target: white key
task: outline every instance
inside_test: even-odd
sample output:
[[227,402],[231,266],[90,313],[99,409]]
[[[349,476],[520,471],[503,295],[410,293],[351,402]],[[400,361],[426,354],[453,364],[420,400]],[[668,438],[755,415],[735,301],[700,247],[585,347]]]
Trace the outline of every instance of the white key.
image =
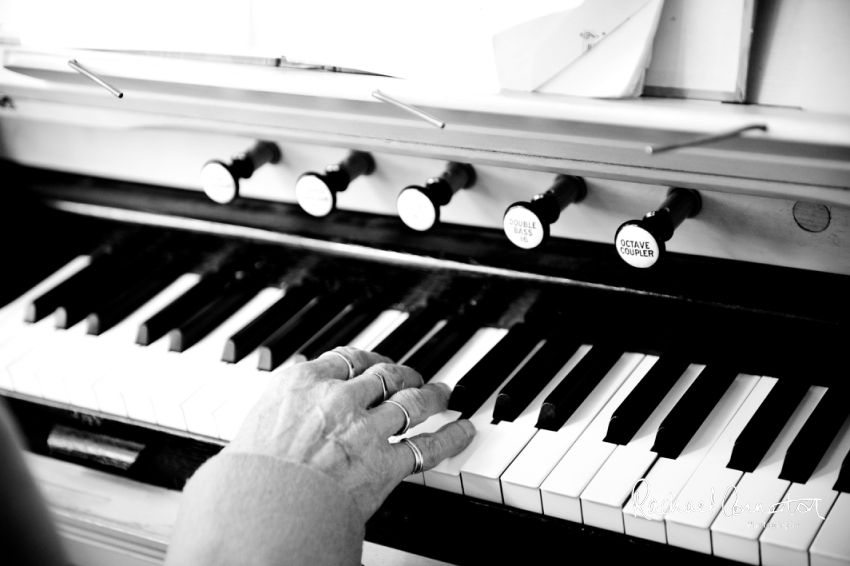
[[[21,356],[7,367],[17,391],[21,393],[42,397],[46,396],[38,375],[42,369],[50,365],[63,365],[67,364],[75,351],[74,347],[85,334],[86,330],[86,324],[83,320],[67,330],[55,329],[42,341],[38,345]],[[67,391],[63,391],[59,394],[48,397],[59,401],[68,402]]]
[[[55,331],[52,319],[48,317],[34,324],[22,325],[18,332],[0,344],[0,388],[16,392],[16,386],[8,367],[16,360],[42,343],[49,341]],[[40,390],[34,394],[40,396]]]
[[[181,276],[142,306],[113,327],[98,336],[83,335],[79,337],[69,349],[71,352],[66,362],[59,360],[47,365],[39,371],[39,379],[44,390],[45,396],[59,400],[61,395],[67,395],[69,403],[75,406],[95,410],[102,410],[94,390],[94,385],[111,371],[122,371],[129,367],[141,348],[134,344],[139,325],[158,312],[198,282],[199,276],[192,274],[186,274]],[[126,416],[126,411],[122,411],[122,416]]]
[[[478,330],[432,378],[428,383],[444,383],[453,389],[459,380],[497,343],[506,335],[507,329],[483,328]],[[477,431],[471,445],[462,453],[454,457],[445,460],[432,469],[421,474],[421,478],[427,486],[448,490],[459,494],[463,494],[460,476],[460,467],[471,454],[470,449],[473,445],[477,446],[489,432],[489,420],[484,423],[479,419],[473,422]],[[447,422],[453,416],[455,421],[459,415],[454,411],[446,411],[440,418]],[[410,430],[412,437],[419,433],[418,428]]]
[[227,340],[283,297],[283,291],[278,288],[267,288],[262,290],[235,313],[216,328],[197,344],[180,355],[174,363],[164,368],[164,381],[157,382],[160,386],[152,390],[150,397],[158,423],[163,426],[183,430],[187,430],[182,405],[186,401],[208,381],[212,379],[216,370],[225,364],[221,358]]
[[499,503],[503,502],[500,477],[515,458],[535,435],[538,430],[535,426],[541,409],[545,400],[564,378],[590,350],[590,346],[582,345],[525,409],[513,422],[503,421],[494,427],[493,431],[461,469],[464,493],[468,496]]
[[731,485],[736,485],[743,473],[726,467],[732,453],[735,441],[776,383],[776,378],[762,377],[728,425],[678,495],[674,509],[664,517],[666,527],[668,544],[708,554],[711,554],[711,539],[710,526],[721,510],[725,490]]
[[[32,325],[24,321],[27,309],[32,301],[71,277],[89,265],[91,261],[90,256],[79,256],[74,259],[13,301],[0,309],[0,344]],[[55,337],[53,335],[17,360],[15,368],[10,368],[10,373],[5,376],[8,383],[12,378],[11,373],[19,373],[17,377],[19,392],[36,396],[43,396],[43,392],[35,372],[48,361],[61,358],[60,353],[54,349],[49,351],[45,350],[48,340],[52,345],[56,339],[61,343],[61,339],[68,335],[63,331],[57,331]],[[0,377],[0,387],[2,387],[4,377]],[[49,316],[41,321],[53,319]],[[34,350],[40,350],[36,356]]]
[[348,344],[348,346],[368,351],[374,346],[378,344],[387,335],[394,330],[409,317],[409,313],[391,309],[382,312]]
[[[810,388],[762,460],[753,472],[746,472],[738,483],[735,490],[725,502],[722,513],[712,522],[711,530],[713,551],[715,555],[737,561],[758,565],[760,560],[758,539],[764,527],[758,526],[768,523],[771,506],[780,501],[790,486],[790,482],[779,478],[784,457],[790,445],[826,391],[825,387],[815,386]],[[746,510],[739,513],[736,509],[736,504],[753,512]],[[757,511],[759,504],[762,510]]]
[[[445,383],[453,388],[462,377],[508,332],[503,329],[483,328],[476,332],[467,342],[431,379],[429,383]],[[412,437],[422,433],[430,433],[434,432],[443,426],[460,418],[461,412],[446,410],[431,417],[423,423],[409,430],[403,437]],[[445,321],[441,321],[401,360],[404,360],[431,336],[444,326]],[[425,474],[408,475],[405,481],[425,485]],[[395,441],[397,437],[393,437],[390,441]]]
[[624,533],[622,510],[624,502],[628,499],[636,482],[645,475],[657,458],[657,454],[651,451],[659,428],[662,422],[706,366],[691,364],[679,378],[627,445],[619,445],[590,482],[581,495],[582,513],[585,524]]
[[461,471],[466,462],[485,444],[487,439],[496,427],[492,424],[492,417],[498,393],[541,346],[541,341],[502,382],[469,419],[476,429],[476,434],[469,446],[461,453],[442,462],[424,474],[425,485],[457,493],[465,493]]
[[542,483],[575,442],[582,434],[638,365],[644,356],[640,354],[626,353],[618,361],[558,431],[539,430],[501,477],[501,484],[505,504],[514,507],[539,513],[543,513],[540,489]]
[[[0,308],[0,342],[5,340],[21,326],[25,325],[24,319],[27,307],[32,301],[51,289],[55,287],[83,269],[91,263],[91,257],[82,255],[75,258],[45,279],[8,304]],[[11,322],[11,326],[6,325]]]
[[[670,500],[676,497],[712,447],[760,379],[756,376],[742,374],[737,376],[677,459],[659,458],[645,478],[645,483],[640,484],[637,498],[632,495],[622,510],[626,534],[663,543],[667,543],[664,519],[664,511],[669,510]],[[656,512],[650,510],[651,500],[655,500]],[[667,499],[666,507],[661,505]]]
[[850,537],[848,537],[848,525],[850,525],[850,493],[841,493],[830,510],[821,528],[810,549],[811,566],[845,566],[850,565]]
[[[759,539],[762,563],[766,566],[809,566],[809,549],[839,495],[832,487],[838,479],[844,457],[850,452],[850,418],[838,432],[819,465],[805,484],[793,483],[783,499],[777,510],[769,519],[770,528],[765,528]],[[846,535],[850,522],[846,522],[843,526]],[[812,563],[816,562],[813,555]]]
[[[625,382],[547,477],[541,486],[542,505],[544,514],[582,523],[580,495],[617,446],[603,441],[612,414],[658,360],[657,356],[645,356],[640,362]],[[624,361],[622,357],[618,365]]]
[[221,438],[214,414],[226,401],[235,396],[240,387],[248,380],[256,379],[254,374],[258,373],[259,350],[256,350],[235,364],[225,364],[215,369],[212,377],[186,400],[181,406],[188,431],[216,438]]
[[250,411],[259,400],[272,378],[277,372],[256,371],[254,372],[246,372],[244,381],[240,385],[235,395],[231,397],[217,409],[213,414],[217,427],[218,435],[222,440],[232,441]]
[[[459,419],[462,414],[457,411],[447,410],[430,417],[426,421],[411,429],[403,435],[395,437],[391,437],[390,441],[394,443],[402,439],[426,433],[434,433],[444,426]],[[425,486],[424,478],[424,474],[410,474],[403,480]]]
[[[132,388],[134,384],[141,388],[156,374],[152,370],[154,360],[168,355],[169,340],[166,335],[147,346],[139,346],[135,344],[135,334],[132,339],[122,340],[109,348],[113,354],[107,358],[115,362],[104,363],[101,371],[96,372],[92,377],[91,387],[100,411],[125,417],[130,417],[124,391]],[[149,304],[156,304],[161,308],[150,311],[150,317],[182,295],[175,287],[188,276],[183,276],[174,284],[154,298]],[[156,423],[152,405],[146,399],[133,409],[134,413],[144,412],[148,422]],[[72,403],[83,401],[86,393],[86,381],[79,383],[78,389],[81,399]],[[193,285],[187,279],[184,283],[187,290]],[[195,277],[195,284],[199,280],[196,275],[191,277]]]

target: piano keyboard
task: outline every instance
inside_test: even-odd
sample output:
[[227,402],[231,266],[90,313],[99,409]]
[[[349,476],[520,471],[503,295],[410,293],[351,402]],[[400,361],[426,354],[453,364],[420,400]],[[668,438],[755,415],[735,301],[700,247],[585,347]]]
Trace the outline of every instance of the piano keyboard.
[[584,336],[567,311],[545,316],[530,308],[523,322],[496,323],[515,298],[501,288],[472,293],[465,287],[446,298],[426,285],[385,272],[386,288],[369,288],[342,269],[332,284],[313,276],[298,280],[268,273],[249,261],[183,272],[184,266],[205,263],[168,249],[175,243],[168,239],[146,248],[75,258],[0,311],[0,387],[4,394],[221,444],[231,440],[275,371],[343,344],[386,354],[419,370],[427,380],[449,384],[454,390],[449,409],[406,433],[410,436],[430,432],[459,417],[470,418],[478,432],[470,448],[407,482],[537,514],[750,564],[850,564],[850,421],[846,390],[745,373],[720,355],[702,364],[679,340],[656,355],[631,348],[629,343]]

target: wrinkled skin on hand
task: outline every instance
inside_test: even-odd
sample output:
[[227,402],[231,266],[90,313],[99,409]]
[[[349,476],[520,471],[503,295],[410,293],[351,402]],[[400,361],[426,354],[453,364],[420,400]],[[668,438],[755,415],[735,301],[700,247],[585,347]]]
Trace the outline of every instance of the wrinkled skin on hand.
[[[351,493],[367,521],[389,494],[414,468],[413,452],[405,443],[392,444],[387,439],[403,428],[406,420],[403,411],[393,404],[380,404],[383,399],[382,375],[391,400],[401,404],[410,414],[411,427],[446,409],[450,394],[450,388],[443,384],[423,385],[421,376],[411,368],[395,364],[383,356],[351,348],[336,348],[338,352],[352,361],[355,378],[348,380],[349,368],[340,355],[328,353],[313,361],[298,364],[276,372],[261,399],[252,410],[235,438],[225,450],[262,454],[305,464],[330,476]],[[423,455],[425,471],[446,458],[458,454],[471,442],[475,429],[468,420],[449,423],[434,434],[421,434],[411,438]]]

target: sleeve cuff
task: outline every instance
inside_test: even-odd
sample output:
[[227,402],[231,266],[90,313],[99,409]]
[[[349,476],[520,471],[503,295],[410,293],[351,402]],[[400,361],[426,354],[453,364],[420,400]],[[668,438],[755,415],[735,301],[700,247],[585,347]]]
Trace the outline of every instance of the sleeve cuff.
[[365,527],[361,513],[350,494],[331,478],[302,464],[250,453],[225,452],[211,459],[200,468],[185,486],[180,512],[169,549],[167,564],[286,564],[337,565],[360,564]]

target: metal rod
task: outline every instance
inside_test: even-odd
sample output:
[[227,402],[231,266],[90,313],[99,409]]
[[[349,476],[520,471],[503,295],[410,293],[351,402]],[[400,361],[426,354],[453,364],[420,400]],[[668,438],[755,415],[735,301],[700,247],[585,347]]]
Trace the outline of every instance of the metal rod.
[[372,91],[372,96],[378,100],[392,104],[416,116],[441,129],[445,127],[445,123],[417,108],[397,100],[383,93],[379,90]]
[[754,124],[719,133],[696,137],[688,141],[664,145],[646,146],[645,150],[647,154],[653,155],[681,148],[708,144],[738,136],[744,132],[752,130],[756,130],[767,131],[767,125],[763,124]]
[[119,90],[112,86],[95,74],[80,65],[77,61],[72,59],[67,62],[69,66],[76,71],[87,77],[107,90],[115,96],[119,98],[123,98],[123,93]]

